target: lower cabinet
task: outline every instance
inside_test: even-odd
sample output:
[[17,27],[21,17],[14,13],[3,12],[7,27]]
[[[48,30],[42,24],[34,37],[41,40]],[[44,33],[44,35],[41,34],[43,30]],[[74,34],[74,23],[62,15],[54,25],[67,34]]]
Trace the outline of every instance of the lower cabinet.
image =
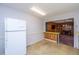
[[50,41],[56,41],[56,43],[59,39],[59,43],[62,43],[66,45],[73,46],[74,46],[74,37],[73,36],[63,35],[60,34],[60,36],[58,32],[44,32],[44,38],[49,40]]
[[48,41],[55,42],[56,40],[56,43],[59,39],[59,32],[44,32],[44,38],[50,40]]
[[63,43],[70,46],[74,46],[74,37],[73,36],[61,35],[60,34],[60,38],[59,38],[61,43]]

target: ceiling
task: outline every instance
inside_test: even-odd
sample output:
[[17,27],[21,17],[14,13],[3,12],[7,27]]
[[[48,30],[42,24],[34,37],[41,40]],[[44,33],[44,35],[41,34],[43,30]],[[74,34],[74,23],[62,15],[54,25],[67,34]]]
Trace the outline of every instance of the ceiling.
[[[44,18],[48,18],[52,16],[53,16],[64,13],[72,11],[77,10],[79,9],[79,4],[77,3],[3,3],[5,4],[1,4],[12,8],[14,8],[21,11],[25,12],[38,17],[41,18],[46,19]],[[30,8],[33,6],[34,6],[39,8],[45,12],[46,14],[47,15],[43,16],[30,10]]]

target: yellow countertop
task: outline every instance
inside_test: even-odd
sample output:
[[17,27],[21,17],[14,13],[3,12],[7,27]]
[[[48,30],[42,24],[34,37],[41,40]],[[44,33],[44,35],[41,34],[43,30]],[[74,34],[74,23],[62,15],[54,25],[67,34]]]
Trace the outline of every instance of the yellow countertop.
[[76,33],[79,35],[79,32]]
[[43,32],[45,33],[56,34],[61,34],[58,32]]

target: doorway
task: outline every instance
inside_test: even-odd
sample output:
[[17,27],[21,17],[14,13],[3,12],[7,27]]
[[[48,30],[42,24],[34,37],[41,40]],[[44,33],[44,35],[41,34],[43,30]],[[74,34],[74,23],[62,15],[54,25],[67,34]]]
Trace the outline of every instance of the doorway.
[[46,32],[59,32],[60,34],[59,38],[59,42],[70,46],[74,47],[74,18],[69,18],[67,19],[59,20],[46,22]]

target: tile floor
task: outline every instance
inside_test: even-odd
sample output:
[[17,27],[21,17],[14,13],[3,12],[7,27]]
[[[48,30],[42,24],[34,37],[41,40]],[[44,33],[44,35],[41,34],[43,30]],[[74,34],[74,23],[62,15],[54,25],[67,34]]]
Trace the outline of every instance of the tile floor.
[[28,53],[26,54],[31,55],[79,55],[79,50],[67,45],[63,44],[60,44],[58,47],[56,43],[54,43],[44,40],[41,41],[36,43],[27,47],[29,48],[27,49]]

